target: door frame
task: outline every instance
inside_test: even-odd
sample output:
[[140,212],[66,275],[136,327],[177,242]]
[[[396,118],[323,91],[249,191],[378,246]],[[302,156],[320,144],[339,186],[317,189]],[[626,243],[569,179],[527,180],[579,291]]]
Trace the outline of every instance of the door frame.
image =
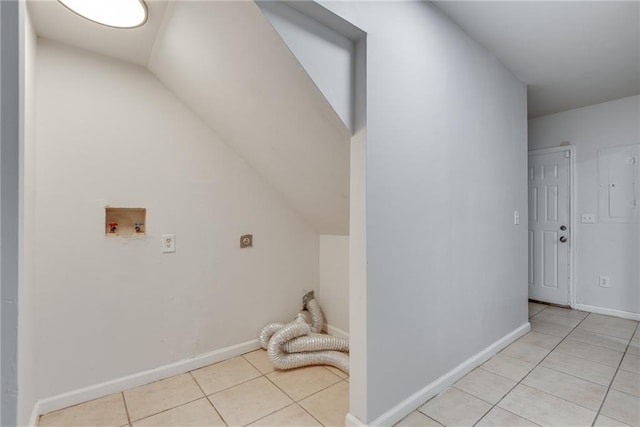
[[568,175],[569,181],[568,185],[569,197],[569,205],[568,209],[569,227],[570,232],[568,250],[568,260],[569,264],[568,269],[568,302],[571,308],[576,309],[576,292],[574,280],[575,274],[575,262],[574,258],[576,250],[575,246],[577,231],[575,225],[577,221],[574,214],[574,206],[576,206],[576,194],[575,163],[575,145],[571,144],[557,147],[529,150],[527,161],[531,155],[537,155],[570,151],[569,168]]

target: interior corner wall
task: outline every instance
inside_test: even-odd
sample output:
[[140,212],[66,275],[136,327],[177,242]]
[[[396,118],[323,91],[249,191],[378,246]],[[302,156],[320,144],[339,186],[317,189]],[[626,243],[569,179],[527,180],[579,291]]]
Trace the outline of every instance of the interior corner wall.
[[[529,120],[529,150],[560,146],[564,141],[575,145],[576,166],[575,177],[575,206],[573,216],[576,229],[574,253],[575,291],[577,304],[640,315],[640,223],[607,223],[598,218],[598,151],[607,148],[640,144],[640,95],[620,99]],[[596,214],[596,222],[592,224],[583,224],[580,217],[584,213]],[[610,288],[599,287],[599,275],[609,276],[611,281]]]
[[[448,372],[527,323],[527,181],[527,114],[525,85],[496,59],[429,2],[326,2],[321,4],[367,33],[367,140],[366,144],[367,298],[367,358],[366,411],[350,414],[369,424]],[[521,212],[521,225],[514,225],[515,210]]]
[[[42,39],[38,42],[37,85],[36,198],[37,372],[38,398],[42,398],[128,375],[254,339],[267,321],[291,319],[299,308],[303,289],[318,289],[319,240],[317,232],[215,134],[145,69]],[[125,238],[104,235],[106,205],[114,207],[146,207],[146,236]],[[161,254],[161,234],[175,233],[176,253]],[[240,236],[249,233],[254,235],[254,248],[239,249]]]
[[320,246],[319,283],[318,299],[324,312],[328,327],[332,328],[328,333],[342,332],[349,333],[349,236],[327,235],[320,235],[319,242]]
[[20,2],[22,15],[23,56],[21,60],[24,93],[22,110],[23,116],[23,155],[21,175],[23,180],[22,185],[22,205],[21,272],[21,287],[19,295],[18,375],[18,425],[28,425],[37,399],[35,385],[35,371],[37,366],[35,344],[35,329],[37,309],[35,302],[35,202],[35,122],[36,100],[35,94],[37,49],[37,37],[25,2]]

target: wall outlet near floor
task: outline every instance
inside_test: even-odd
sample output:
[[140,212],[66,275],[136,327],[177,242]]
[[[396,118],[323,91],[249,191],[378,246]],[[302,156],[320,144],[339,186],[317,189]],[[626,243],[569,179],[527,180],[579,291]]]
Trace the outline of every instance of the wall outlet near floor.
[[607,276],[599,276],[599,285],[600,287],[609,288],[610,286],[610,278]]
[[581,216],[581,222],[583,223],[587,223],[594,224],[595,222],[595,214],[587,213],[583,213]]
[[162,253],[174,253],[175,251],[175,234],[166,234],[162,235]]

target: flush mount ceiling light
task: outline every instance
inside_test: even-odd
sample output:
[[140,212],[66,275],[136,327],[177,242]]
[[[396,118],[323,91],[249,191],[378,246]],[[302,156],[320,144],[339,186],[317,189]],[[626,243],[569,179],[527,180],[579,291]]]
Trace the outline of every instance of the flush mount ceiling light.
[[143,0],[58,0],[59,3],[80,16],[94,22],[104,25],[117,28],[135,28],[144,24],[147,19],[147,8]]

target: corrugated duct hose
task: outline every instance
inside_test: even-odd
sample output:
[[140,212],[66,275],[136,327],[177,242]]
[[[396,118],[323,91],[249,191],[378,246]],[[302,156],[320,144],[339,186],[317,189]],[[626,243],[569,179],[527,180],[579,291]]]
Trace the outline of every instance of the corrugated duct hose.
[[259,333],[259,341],[262,347],[267,350],[267,354],[274,367],[285,370],[312,365],[328,365],[333,366],[349,374],[349,359],[348,355],[349,347],[348,338],[338,337],[320,333],[324,326],[324,316],[318,302],[315,300],[313,290],[303,296],[303,310],[298,313],[293,321],[287,324],[276,322],[267,324]]

